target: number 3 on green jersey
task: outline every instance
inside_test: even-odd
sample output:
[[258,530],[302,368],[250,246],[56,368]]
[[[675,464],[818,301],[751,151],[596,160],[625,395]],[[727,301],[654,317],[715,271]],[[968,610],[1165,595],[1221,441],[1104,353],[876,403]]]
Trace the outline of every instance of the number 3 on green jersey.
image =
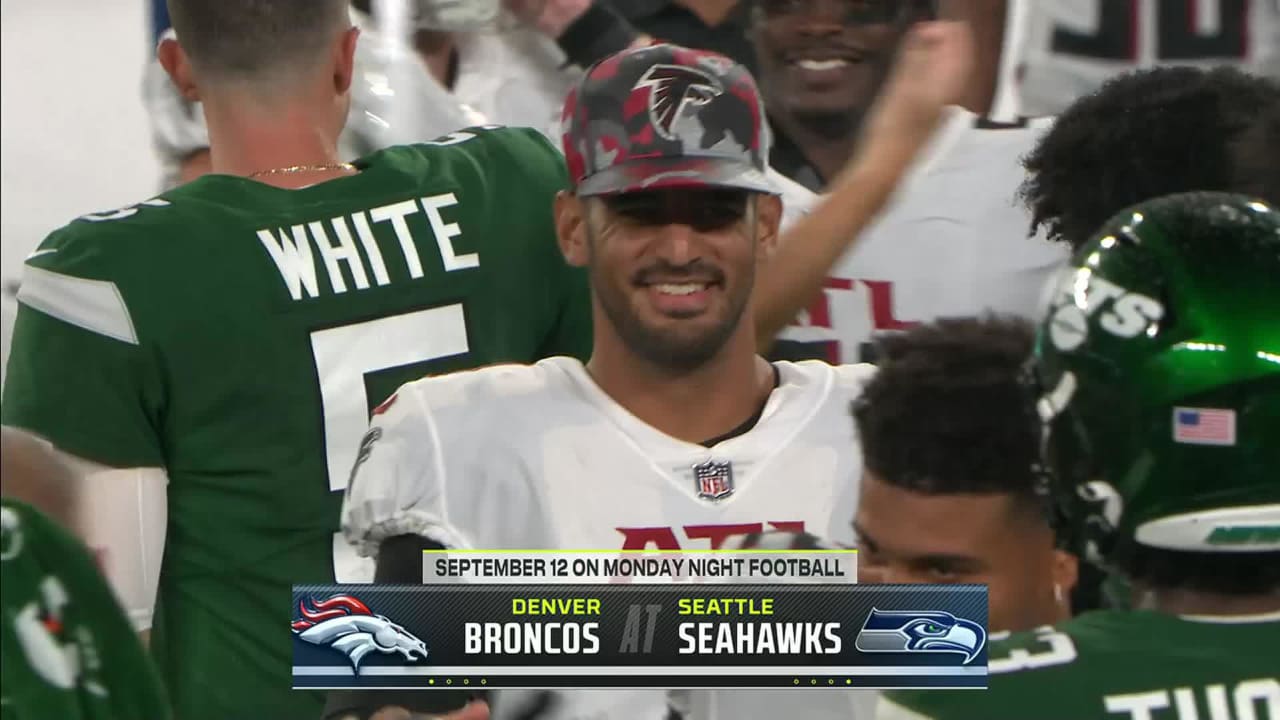
[[[989,660],[989,673],[996,674],[1041,668],[1073,662],[1077,656],[1075,645],[1069,636],[1047,625],[1034,631],[1028,647],[1009,647],[1007,655],[1001,658],[993,657]],[[1007,640],[1010,636],[1009,632],[993,634],[990,639],[994,642]]]

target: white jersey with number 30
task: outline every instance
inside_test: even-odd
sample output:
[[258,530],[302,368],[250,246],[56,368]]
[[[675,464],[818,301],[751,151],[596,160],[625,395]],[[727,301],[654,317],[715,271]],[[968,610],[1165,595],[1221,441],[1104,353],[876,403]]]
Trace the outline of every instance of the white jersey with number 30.
[[1016,75],[1017,112],[1026,116],[1058,114],[1074,100],[1097,89],[1112,76],[1131,70],[1165,65],[1234,66],[1254,74],[1280,77],[1280,0],[1011,0],[1012,17],[1005,48],[1015,56],[1009,67]]
[[[849,409],[874,368],[820,363],[778,363],[779,381],[754,428],[708,447],[672,438],[635,417],[603,393],[576,359],[552,358],[530,366],[501,366],[421,380],[404,386],[374,416],[343,507],[343,531],[365,554],[374,554],[383,538],[415,533],[449,547],[485,549],[528,548],[594,549],[715,548],[732,535],[772,529],[805,530],[840,541],[849,541],[862,459]],[[666,692],[581,691],[564,694],[555,718],[665,718]]]

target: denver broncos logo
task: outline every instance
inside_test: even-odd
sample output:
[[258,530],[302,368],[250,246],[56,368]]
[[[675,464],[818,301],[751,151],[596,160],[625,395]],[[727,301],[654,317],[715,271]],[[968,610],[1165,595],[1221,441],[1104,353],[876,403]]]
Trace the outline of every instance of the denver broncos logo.
[[708,104],[724,91],[723,85],[712,75],[693,68],[673,65],[658,64],[649,68],[636,84],[633,89],[647,88],[649,92],[648,99],[648,110],[651,122],[658,134],[666,140],[676,139],[673,129],[677,120],[691,110]]
[[376,615],[360,600],[349,595],[337,595],[321,601],[312,600],[310,609],[305,601],[299,602],[299,611],[302,617],[292,622],[292,632],[300,639],[311,644],[336,649],[347,656],[356,674],[360,674],[360,661],[370,653],[375,651],[385,654],[399,653],[407,660],[426,659],[429,653],[425,643],[382,615]]

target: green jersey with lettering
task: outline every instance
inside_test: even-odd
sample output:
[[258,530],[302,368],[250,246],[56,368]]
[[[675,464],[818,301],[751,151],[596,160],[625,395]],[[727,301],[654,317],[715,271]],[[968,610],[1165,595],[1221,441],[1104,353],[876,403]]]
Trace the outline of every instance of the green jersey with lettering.
[[877,714],[877,720],[1204,720],[1280,720],[1280,613],[1250,617],[1180,617],[1149,611],[1098,611],[1083,615],[1059,626],[994,638],[989,648],[990,670],[989,690],[945,691],[901,691],[886,693]]
[[115,720],[161,720],[170,717],[167,701],[154,667],[90,554],[74,537],[29,505],[7,499],[0,500],[0,610],[4,615],[0,628],[0,678],[0,716],[3,720],[90,719]]
[[3,422],[42,434],[66,452],[115,467],[164,467],[168,474],[168,534],[152,643],[179,718],[316,717],[322,708],[320,693],[291,692],[290,584],[322,582],[372,580],[372,566],[336,537],[340,506],[372,409],[405,382],[430,374],[557,355],[587,356],[590,345],[590,303],[585,274],[564,264],[553,230],[552,198],[568,185],[561,155],[532,129],[482,128],[458,132],[434,143],[390,148],[357,162],[362,173],[290,191],[233,176],[209,175],[135,207],[79,219],[48,237],[25,266],[3,407]]

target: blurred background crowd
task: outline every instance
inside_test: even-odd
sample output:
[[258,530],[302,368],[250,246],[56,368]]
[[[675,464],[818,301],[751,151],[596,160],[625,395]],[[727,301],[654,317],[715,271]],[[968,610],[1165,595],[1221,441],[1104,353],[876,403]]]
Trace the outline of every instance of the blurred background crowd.
[[[1051,117],[1116,74],[1160,65],[1233,66],[1261,75],[1280,73],[1280,28],[1275,3],[1136,0],[752,0],[360,0],[351,6],[362,35],[351,115],[341,150],[352,159],[386,145],[430,139],[469,124],[534,126],[557,142],[557,119],[563,95],[587,63],[648,37],[721,52],[754,70],[765,97],[774,141],[769,161],[792,206],[801,207],[831,179],[852,152],[860,118],[873,98],[909,21],[933,16],[969,21],[978,44],[978,61],[962,109],[914,174],[899,206],[860,247],[856,273],[834,274],[824,300],[787,332],[779,356],[859,359],[858,336],[951,311],[961,314],[983,307],[1029,314],[1046,271],[1061,255],[1005,229],[1031,223],[1014,199],[1022,176],[1018,163]],[[38,4],[6,0],[3,7],[4,165],[2,246],[6,353],[22,260],[52,228],[88,209],[119,207],[207,171],[207,133],[198,107],[179,96],[155,59],[155,47],[170,25],[164,2],[53,0]],[[1010,242],[992,254],[996,265],[962,270],[944,259],[954,232]],[[875,242],[907,230],[928,230],[935,242],[907,248]],[[954,173],[980,173],[981,182],[954,183]]]

